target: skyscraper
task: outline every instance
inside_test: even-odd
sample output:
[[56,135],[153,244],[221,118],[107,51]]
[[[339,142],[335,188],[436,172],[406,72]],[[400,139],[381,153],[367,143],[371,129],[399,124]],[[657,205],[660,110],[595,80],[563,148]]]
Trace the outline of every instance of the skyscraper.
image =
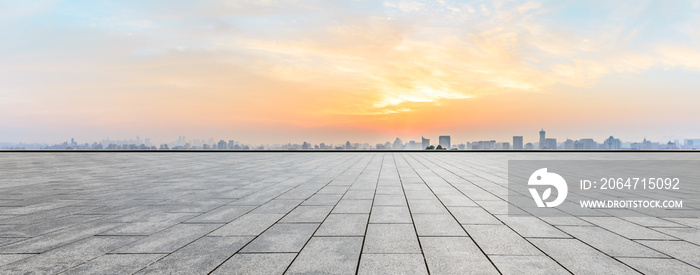
[[401,139],[397,137],[394,142],[392,146],[392,149],[396,150],[403,149],[403,144]]
[[557,143],[556,138],[547,138],[546,140],[545,138],[546,147],[545,145],[544,149],[555,150],[557,149]]
[[444,148],[449,150],[451,147],[451,137],[449,136],[439,136],[439,145],[443,147]]
[[546,148],[546,144],[545,131],[542,129],[539,133],[540,138],[539,141],[539,149],[544,149]]
[[521,136],[513,136],[513,149],[516,150],[522,150],[523,148],[523,137]]
[[424,149],[428,147],[429,145],[430,147],[430,139],[425,139],[427,138],[422,137],[422,148],[420,149]]

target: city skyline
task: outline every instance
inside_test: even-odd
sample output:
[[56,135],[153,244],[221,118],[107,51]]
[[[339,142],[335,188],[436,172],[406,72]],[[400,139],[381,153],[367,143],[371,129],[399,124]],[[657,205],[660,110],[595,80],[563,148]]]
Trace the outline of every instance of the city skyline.
[[454,140],[451,135],[442,135],[438,137],[437,142],[431,143],[431,139],[421,135],[420,141],[409,139],[404,142],[399,136],[393,142],[389,141],[376,143],[366,141],[348,140],[339,143],[327,142],[291,142],[271,144],[258,143],[229,139],[222,139],[218,140],[212,137],[205,139],[188,139],[184,136],[180,136],[174,141],[151,141],[150,137],[124,140],[112,140],[108,138],[96,141],[82,143],[72,138],[68,141],[56,144],[26,143],[0,143],[0,149],[12,149],[83,150],[87,149],[96,150],[279,150],[384,150],[388,149],[397,150],[500,150],[651,150],[700,149],[700,139],[677,139],[666,142],[653,140],[645,138],[641,140],[622,140],[611,135],[599,142],[600,139],[591,138],[559,139],[547,135],[543,127],[538,133],[539,141],[529,141],[520,136],[512,136],[511,141],[488,139],[479,141],[471,140],[464,142],[462,138]]
[[326,141],[357,140],[384,140],[398,136],[462,136],[480,140],[490,139],[505,140],[514,134],[545,127],[558,137],[607,137],[612,133],[624,140],[638,139],[669,140],[700,137],[700,116],[694,116],[700,95],[694,88],[700,86],[700,38],[697,34],[699,2],[570,2],[508,1],[470,2],[441,0],[431,1],[276,2],[268,1],[199,2],[49,1],[35,3],[4,1],[0,10],[0,32],[5,39],[0,52],[0,142],[61,142],[71,137],[83,140],[97,140],[105,137],[124,138],[140,135],[159,140],[185,134],[198,137],[225,136],[271,144],[318,137]]

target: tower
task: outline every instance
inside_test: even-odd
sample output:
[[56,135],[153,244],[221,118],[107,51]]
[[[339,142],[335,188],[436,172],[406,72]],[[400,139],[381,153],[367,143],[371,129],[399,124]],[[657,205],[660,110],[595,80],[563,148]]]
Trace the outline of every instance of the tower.
[[539,133],[540,138],[539,141],[539,149],[545,149],[546,145],[545,131],[542,129]]

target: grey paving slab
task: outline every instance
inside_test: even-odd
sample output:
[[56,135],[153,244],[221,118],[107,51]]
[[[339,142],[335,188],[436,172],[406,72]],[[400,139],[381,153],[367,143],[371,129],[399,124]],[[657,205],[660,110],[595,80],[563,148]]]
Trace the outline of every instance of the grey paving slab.
[[637,242],[684,262],[694,266],[700,268],[700,246],[695,245],[684,241],[668,241],[638,240]]
[[364,236],[368,221],[368,214],[330,214],[315,233],[316,236]]
[[547,256],[517,256],[495,255],[491,255],[490,259],[502,274],[564,274],[571,273]]
[[411,215],[407,206],[375,206],[372,208],[372,212],[370,216],[370,223],[404,223],[408,224],[412,223]]
[[415,214],[436,213],[443,214],[448,212],[444,205],[440,201],[436,199],[409,199],[409,204],[411,212]]
[[147,253],[170,253],[203,236],[220,226],[219,224],[179,224],[140,240],[116,251],[118,253],[134,253],[138,254]]
[[255,236],[260,234],[284,216],[284,214],[264,214],[248,213],[225,225],[209,234],[211,236]]
[[559,228],[578,239],[595,248],[611,256],[644,257],[651,257],[664,258],[666,256],[656,251],[631,240],[599,227],[583,226],[559,226]]
[[670,273],[675,274],[700,274],[700,268],[695,267],[674,259],[641,258],[616,258],[619,260],[644,274],[666,274]]
[[535,238],[530,240],[539,248],[567,269],[575,274],[591,274],[598,273],[621,274],[638,274],[638,272],[608,256],[600,252],[576,239],[539,239]]
[[459,223],[467,225],[470,224],[482,225],[487,224],[499,225],[503,223],[502,222],[482,208],[478,207],[449,207],[449,210],[459,222]]
[[343,213],[347,214],[360,213],[370,213],[372,206],[372,199],[366,200],[355,200],[342,198],[338,203],[333,210],[332,213]]
[[64,272],[61,274],[126,274],[133,273],[139,270],[153,262],[165,256],[165,254],[110,254],[95,259]]
[[0,267],[0,274],[12,274],[35,273],[54,274],[86,262],[133,242],[140,237],[128,236],[98,236],[81,240],[41,254],[37,254],[11,263]]
[[648,239],[671,240],[676,240],[677,238],[659,232],[633,223],[616,217],[583,217],[582,219],[621,235],[630,239]]
[[320,237],[314,236],[299,254],[287,271],[290,274],[352,274],[356,271],[362,248],[363,237]]
[[220,265],[251,240],[254,237],[203,237],[161,259],[144,269],[138,272],[138,274],[188,274],[207,273]]
[[307,206],[303,205],[297,207],[283,218],[280,222],[287,223],[319,223],[323,221],[328,215],[333,208],[333,206]]
[[[700,218],[665,218],[662,211],[652,211],[643,217],[557,217],[527,218],[508,215],[507,161],[513,159],[700,159],[700,154],[549,153],[463,153],[447,154],[420,152],[392,153],[379,152],[325,153],[180,153],[162,154],[140,153],[119,154],[107,153],[53,153],[31,154],[0,153],[0,269],[0,274],[30,273],[53,274],[65,271],[106,274],[112,273],[205,274],[213,270],[218,274],[347,273],[377,274],[388,273],[465,273],[494,271],[494,264],[501,273],[565,273],[569,271],[576,273],[621,273],[638,271],[648,273],[697,274]],[[697,208],[689,191],[684,205]],[[629,210],[609,210],[600,213],[622,213]]]
[[242,249],[241,252],[247,253],[251,252],[273,252],[277,253],[282,252],[299,252],[307,241],[309,240],[319,225],[318,223],[309,224],[299,223],[297,224],[275,224]]
[[420,241],[430,273],[435,274],[499,274],[496,269],[482,252],[469,237],[424,237],[420,236]]
[[246,206],[226,205],[213,210],[212,210],[200,215],[190,219],[185,222],[189,223],[227,223],[243,215],[248,212],[254,208],[254,206]]
[[420,248],[415,230],[412,224],[369,224],[367,230],[363,252],[364,253],[390,254],[391,253],[420,253]]
[[467,236],[467,234],[454,217],[449,214],[445,213],[443,214],[413,214],[414,222],[418,236],[453,236],[457,237],[462,236]]
[[421,254],[363,254],[359,264],[358,274],[366,274],[370,275],[377,274],[428,274],[424,259]]
[[472,238],[482,249],[487,255],[543,255],[540,251],[526,240],[504,225],[463,225],[464,228]]
[[286,270],[297,254],[295,253],[262,253],[258,254],[236,254],[216,269],[212,274],[282,274]]

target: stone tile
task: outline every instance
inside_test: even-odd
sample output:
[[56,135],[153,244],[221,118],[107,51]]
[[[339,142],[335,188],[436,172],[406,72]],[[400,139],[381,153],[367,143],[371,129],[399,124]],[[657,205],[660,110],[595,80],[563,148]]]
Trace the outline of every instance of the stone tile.
[[348,190],[344,196],[343,195],[343,200],[372,200],[374,197],[374,186],[372,186],[372,189],[355,189],[357,190],[352,189]]
[[213,210],[207,212],[199,216],[193,218],[186,221],[188,223],[227,223],[245,214],[254,208],[254,206],[244,206],[226,205]]
[[535,237],[558,238],[570,238],[570,236],[553,226],[544,222],[536,217],[530,216],[519,216],[497,215],[497,218],[510,227],[519,234],[524,237]]
[[449,207],[450,211],[460,223],[465,225],[472,224],[480,225],[487,224],[499,225],[503,223],[499,221],[499,220],[482,208],[480,207]]
[[694,228],[654,228],[654,230],[661,232],[666,234],[695,244],[700,246],[700,229]]
[[616,217],[583,217],[582,219],[609,230],[630,239],[643,239],[647,240],[651,239],[668,240],[676,240],[676,238],[670,236],[621,219]]
[[316,194],[311,197],[302,203],[302,205],[336,205],[343,195],[339,194]]
[[665,274],[669,273],[676,274],[700,274],[700,269],[674,259],[639,258],[616,258],[619,260],[644,274]]
[[414,214],[413,216],[414,222],[418,236],[467,236],[467,234],[457,221],[449,214]]
[[493,255],[489,257],[491,260],[502,274],[521,274],[525,273],[536,274],[567,274],[569,272],[552,259],[546,256],[515,256]]
[[119,224],[109,223],[101,223],[98,221],[83,224],[47,234],[6,245],[0,247],[0,253],[40,253],[69,244],[76,241],[90,237],[119,226]]
[[276,224],[255,239],[240,251],[246,253],[259,252],[299,252],[315,231],[318,228],[319,224]]
[[409,224],[412,223],[411,215],[407,206],[375,206],[372,208],[372,212],[370,216],[370,223],[405,223]]
[[333,208],[333,206],[303,206],[299,206],[284,217],[280,222],[287,223],[320,223],[328,216],[330,212]]
[[363,241],[363,237],[318,237],[314,236],[304,248],[289,268],[288,273],[293,274],[354,274],[357,268]]
[[443,206],[439,200],[435,199],[426,200],[422,200],[410,199],[409,204],[411,213],[415,214],[438,213],[442,214],[444,213],[448,213],[447,209]]
[[254,236],[260,234],[285,215],[281,214],[262,214],[248,213],[229,223],[209,234],[211,236]]
[[437,274],[498,274],[498,272],[481,251],[469,237],[424,237],[420,236],[420,241],[430,273]]
[[14,274],[37,273],[51,274],[60,272],[72,267],[86,262],[94,258],[105,254],[135,241],[140,237],[130,236],[97,236],[81,240],[44,253],[21,259],[0,267],[0,274]]
[[567,269],[575,274],[589,274],[602,272],[612,274],[637,274],[637,272],[612,258],[575,239],[539,239],[535,238],[529,240],[548,255]]
[[332,212],[333,213],[356,214],[369,214],[372,207],[372,200],[350,200],[343,198],[335,207]]
[[509,228],[504,225],[463,225],[463,227],[481,249],[488,255],[542,255],[542,253],[535,247]]
[[203,237],[167,256],[137,273],[138,274],[186,274],[207,273],[217,267],[250,241],[253,237]]
[[330,214],[327,219],[323,222],[318,230],[315,234],[317,236],[364,236],[368,221],[368,214]]
[[638,240],[637,242],[668,255],[681,261],[685,262],[694,266],[700,268],[700,246],[695,245],[684,241],[666,241],[644,240]]
[[599,227],[581,226],[559,226],[559,228],[578,239],[610,256],[645,257],[652,257],[663,258],[667,256],[648,248],[640,244]]
[[360,260],[360,266],[359,264],[358,274],[428,274],[423,256],[420,254],[363,254]]
[[100,257],[71,269],[61,274],[128,274],[136,272],[149,264],[165,256],[165,254],[111,254]]
[[3,254],[0,258],[0,267],[17,261],[30,257],[37,255],[35,254]]
[[461,194],[456,190],[449,192],[449,195],[440,195],[438,196],[440,200],[444,205],[448,207],[455,206],[462,206],[460,207],[469,206],[478,206],[476,203],[464,195]]
[[260,214],[287,214],[300,204],[302,200],[279,200],[275,199],[277,200],[272,200],[251,211],[251,213]]
[[374,206],[402,206],[406,205],[406,199],[403,194],[397,195],[376,194],[374,200]]
[[420,248],[414,228],[412,224],[369,224],[366,235],[363,253],[376,253],[380,254],[401,253],[420,253]]
[[118,253],[132,253],[136,254],[151,253],[170,253],[205,235],[221,225],[215,224],[179,224],[172,227],[147,237],[116,251]]
[[295,253],[264,253],[260,254],[236,254],[218,268],[211,274],[282,274],[286,270],[297,254]]

